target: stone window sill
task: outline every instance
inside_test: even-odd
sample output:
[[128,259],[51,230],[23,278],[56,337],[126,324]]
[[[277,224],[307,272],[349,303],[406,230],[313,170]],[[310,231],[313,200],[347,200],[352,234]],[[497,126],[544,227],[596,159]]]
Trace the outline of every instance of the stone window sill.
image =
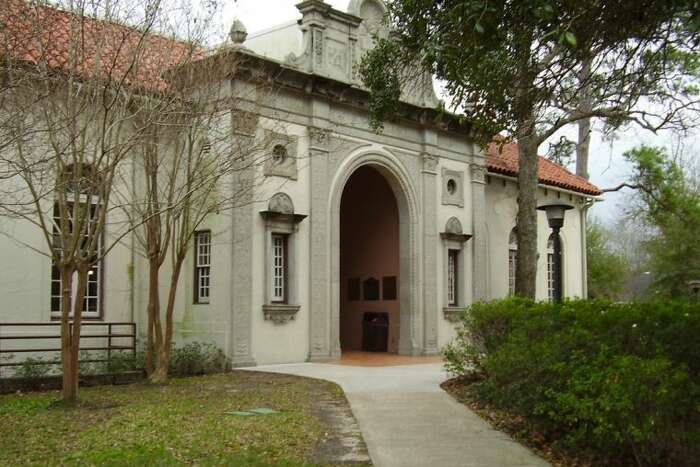
[[269,304],[263,305],[263,309],[265,320],[270,320],[277,324],[282,324],[295,319],[295,316],[300,309],[300,305],[278,304]]
[[464,311],[465,307],[459,306],[449,306],[443,308],[443,314],[445,319],[450,322],[458,322],[461,314]]

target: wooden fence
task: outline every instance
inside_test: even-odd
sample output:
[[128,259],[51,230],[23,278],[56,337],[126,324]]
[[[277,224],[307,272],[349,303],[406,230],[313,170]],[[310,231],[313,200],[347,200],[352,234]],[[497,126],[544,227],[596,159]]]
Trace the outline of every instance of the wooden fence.
[[[0,377],[7,376],[2,374],[3,367],[21,366],[23,362],[17,358],[18,354],[33,354],[58,353],[58,358],[49,360],[40,360],[35,364],[52,365],[60,364],[60,321],[51,321],[49,322],[0,322]],[[82,321],[81,328],[80,350],[90,352],[106,352],[106,358],[92,358],[81,360],[80,363],[107,362],[111,359],[113,352],[130,351],[135,358],[136,350],[136,324],[132,322],[116,322]],[[9,355],[13,356],[12,361],[7,362],[1,357]],[[48,328],[52,333],[43,333],[38,331]]]

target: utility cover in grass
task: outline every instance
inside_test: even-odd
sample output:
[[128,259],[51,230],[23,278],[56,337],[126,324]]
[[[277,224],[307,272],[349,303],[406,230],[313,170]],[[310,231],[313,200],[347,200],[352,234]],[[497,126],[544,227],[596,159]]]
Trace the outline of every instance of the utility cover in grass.
[[280,412],[273,409],[263,407],[259,408],[252,409],[248,411],[232,411],[226,412],[224,414],[244,417],[258,415],[264,415],[280,413]]
[[273,409],[262,407],[263,408],[258,408],[250,410],[250,412],[263,415],[280,413],[280,412]]

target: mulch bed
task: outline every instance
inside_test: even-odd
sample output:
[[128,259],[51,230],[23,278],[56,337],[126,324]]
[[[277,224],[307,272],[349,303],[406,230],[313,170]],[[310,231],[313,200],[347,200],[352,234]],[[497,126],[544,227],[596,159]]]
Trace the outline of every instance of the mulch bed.
[[478,398],[475,385],[480,380],[466,377],[458,377],[446,381],[440,386],[450,395],[476,413],[490,424],[493,428],[506,433],[519,442],[556,467],[593,467],[600,466],[619,467],[619,464],[612,464],[600,459],[595,459],[589,454],[568,451],[557,445],[556,440],[549,438],[524,417],[494,407]]

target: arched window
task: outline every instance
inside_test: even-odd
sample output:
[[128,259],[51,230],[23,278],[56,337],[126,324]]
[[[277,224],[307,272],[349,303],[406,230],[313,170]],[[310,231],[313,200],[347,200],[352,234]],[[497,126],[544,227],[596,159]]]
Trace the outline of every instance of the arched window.
[[517,251],[518,247],[517,232],[517,227],[511,230],[509,237],[508,262],[509,282],[509,294],[514,296],[515,292],[515,284],[517,261]]

